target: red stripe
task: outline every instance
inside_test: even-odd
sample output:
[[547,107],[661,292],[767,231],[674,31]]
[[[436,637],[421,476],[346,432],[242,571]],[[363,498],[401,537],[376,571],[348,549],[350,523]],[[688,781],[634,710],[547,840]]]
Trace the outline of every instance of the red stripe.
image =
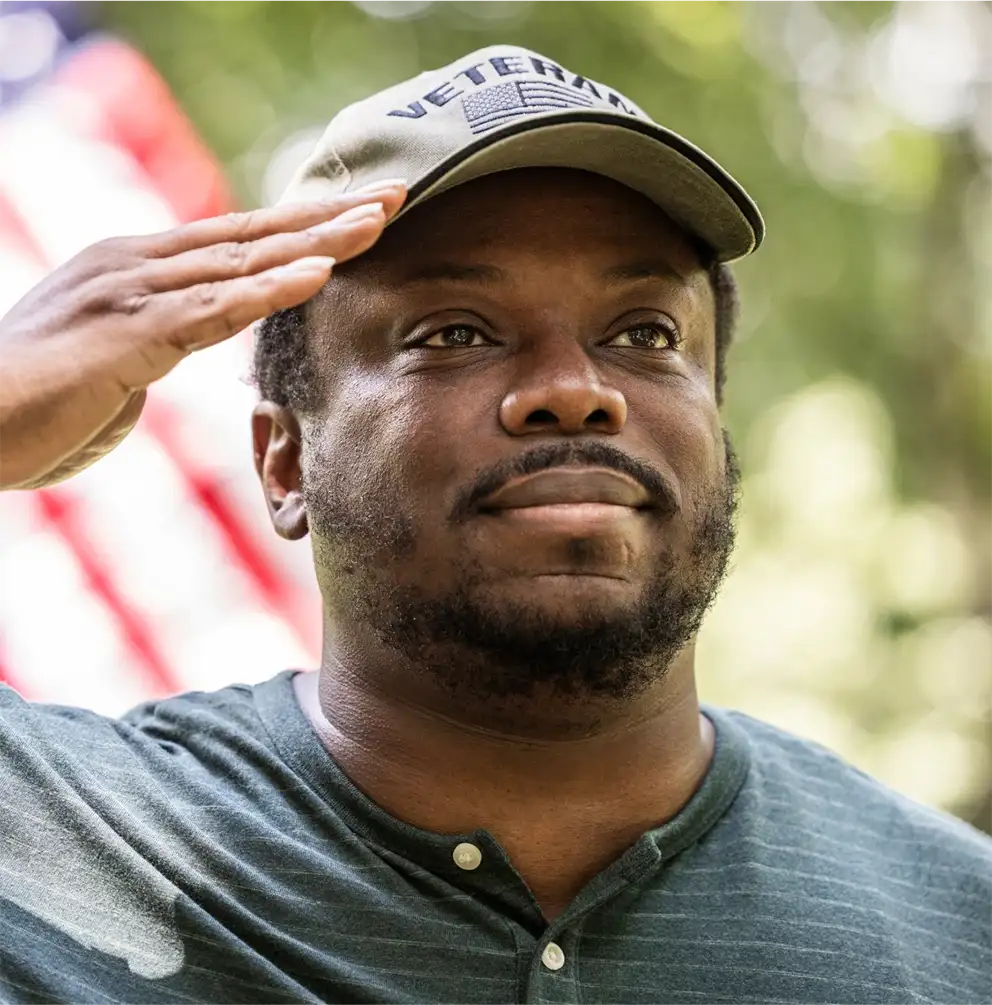
[[151,692],[148,697],[155,698],[176,694],[183,689],[181,683],[174,675],[155,641],[152,631],[141,614],[130,605],[118,589],[104,559],[86,536],[78,515],[78,503],[70,490],[49,488],[33,493],[33,497],[46,521],[65,541],[75,554],[88,586],[102,601],[112,613],[120,628],[129,649],[144,672]]
[[181,473],[189,490],[213,523],[230,558],[245,574],[265,604],[290,625],[304,649],[313,653],[316,648],[315,630],[320,620],[307,617],[307,600],[285,576],[279,567],[257,543],[254,529],[248,525],[221,479],[216,478],[212,472],[196,463],[184,447],[178,426],[181,420],[168,405],[149,396],[141,421],[145,431],[159,441]]
[[[129,648],[142,668],[156,697],[173,694],[181,690],[180,683],[156,645],[151,631],[139,614],[129,605],[115,585],[110,571],[88,539],[75,515],[75,502],[70,493],[64,490],[46,490],[33,493],[32,498],[44,519],[74,553],[89,586],[107,606]],[[28,226],[9,200],[0,191],[0,233],[12,240],[18,252],[35,261],[45,269],[49,264]],[[0,678],[23,694],[29,693],[16,683],[16,678],[5,665],[0,668]]]
[[[127,149],[145,171],[150,183],[170,203],[178,219],[186,221],[223,212],[231,207],[230,195],[218,162],[202,143],[156,71],[138,52],[121,43],[107,42],[85,48],[67,62],[59,74],[59,82],[87,94],[103,116],[100,136]],[[217,530],[230,557],[245,573],[263,602],[293,627],[307,652],[319,651],[320,605],[288,579],[255,541],[253,529],[242,517],[222,481],[192,461],[174,427],[175,420],[164,404],[151,395],[142,418],[143,428],[163,445],[194,497]],[[86,536],[72,493],[60,487],[35,493],[40,512],[74,552],[89,585],[107,607],[157,696],[176,693],[181,687],[158,646],[152,628],[117,587],[111,569]],[[29,229],[9,204],[0,206],[0,228],[15,233],[23,250],[44,263],[44,258]]]
[[101,137],[127,150],[146,172],[155,190],[169,202],[178,219],[183,222],[221,214],[231,208],[232,197],[220,164],[200,138],[157,71],[141,53],[121,41],[102,40],[81,48],[72,54],[60,68],[56,78],[59,84],[91,98],[102,117]]
[[0,235],[13,247],[16,252],[40,267],[47,268],[46,258],[28,225],[2,190],[0,190]]

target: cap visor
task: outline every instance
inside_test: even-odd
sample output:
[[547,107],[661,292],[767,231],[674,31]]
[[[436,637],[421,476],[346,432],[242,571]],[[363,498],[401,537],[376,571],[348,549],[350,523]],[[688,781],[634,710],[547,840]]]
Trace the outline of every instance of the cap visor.
[[765,233],[760,211],[741,186],[710,157],[678,135],[655,124],[632,118],[619,122],[617,115],[571,110],[538,116],[491,132],[454,154],[421,179],[411,179],[410,193],[401,213],[434,196],[482,176],[518,168],[535,167],[571,168],[601,174],[644,194],[666,212],[676,223],[704,240],[713,249],[719,261],[730,262],[756,250]]

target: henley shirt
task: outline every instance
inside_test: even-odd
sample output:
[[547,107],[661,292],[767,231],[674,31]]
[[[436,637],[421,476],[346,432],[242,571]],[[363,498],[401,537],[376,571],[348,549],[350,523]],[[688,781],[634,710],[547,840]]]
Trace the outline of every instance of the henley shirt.
[[143,703],[118,719],[71,707],[29,702],[0,685],[0,1003],[538,1002],[543,1003],[992,1003],[992,840],[967,824],[898,795],[824,748],[735,711],[702,705],[715,730],[715,754],[701,787],[676,817],[649,831],[584,887],[565,911],[548,924],[528,887],[490,832],[434,833],[396,820],[360,791],[335,764],[298,706],[287,669],[268,681]]

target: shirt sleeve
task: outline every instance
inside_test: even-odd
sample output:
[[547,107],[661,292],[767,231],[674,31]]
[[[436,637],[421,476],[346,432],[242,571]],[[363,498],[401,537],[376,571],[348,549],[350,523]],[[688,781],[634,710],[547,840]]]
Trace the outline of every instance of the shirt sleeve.
[[0,961],[19,965],[44,953],[36,932],[26,932],[10,919],[28,917],[71,937],[82,951],[94,950],[125,959],[131,972],[162,977],[181,965],[182,947],[172,922],[178,889],[163,872],[162,861],[170,855],[155,831],[155,820],[172,814],[166,794],[157,786],[153,763],[171,754],[129,722],[111,719],[84,709],[28,702],[10,688],[0,684],[0,893]]

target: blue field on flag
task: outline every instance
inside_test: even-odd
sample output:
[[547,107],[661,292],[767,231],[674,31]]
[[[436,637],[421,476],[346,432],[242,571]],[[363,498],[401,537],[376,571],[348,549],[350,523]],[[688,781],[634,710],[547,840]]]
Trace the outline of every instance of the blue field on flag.
[[540,111],[574,107],[591,107],[594,103],[593,97],[565,85],[550,81],[519,81],[493,85],[480,92],[466,96],[463,100],[463,108],[473,133],[478,134],[488,131],[517,116]]

